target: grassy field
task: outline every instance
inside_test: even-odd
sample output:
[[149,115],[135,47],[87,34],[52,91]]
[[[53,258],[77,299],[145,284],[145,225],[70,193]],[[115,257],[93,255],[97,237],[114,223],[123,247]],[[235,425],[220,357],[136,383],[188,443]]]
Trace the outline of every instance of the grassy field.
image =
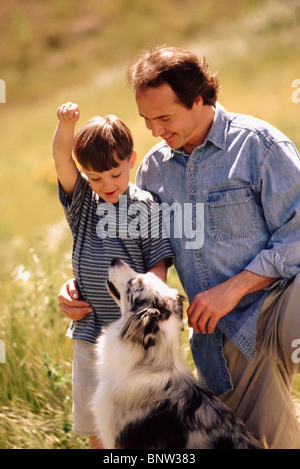
[[[125,81],[126,64],[144,49],[162,43],[188,48],[206,57],[213,70],[217,71],[222,84],[219,101],[229,110],[252,114],[272,123],[283,131],[300,147],[299,121],[300,105],[292,101],[292,81],[300,77],[299,64],[299,36],[300,4],[298,0],[247,1],[219,0],[204,2],[197,0],[176,1],[110,0],[83,2],[76,0],[37,2],[30,0],[17,0],[0,4],[0,64],[0,78],[6,82],[6,104],[0,104],[0,159],[1,163],[0,236],[0,306],[1,310],[0,339],[5,345],[5,363],[0,363],[0,448],[87,448],[87,440],[73,435],[71,407],[72,342],[64,336],[69,321],[60,314],[56,299],[60,286],[71,274],[71,237],[59,205],[51,156],[51,142],[56,123],[56,108],[63,102],[70,100],[80,104],[82,122],[92,115],[114,113],[124,119],[132,130],[140,161],[151,146],[156,143],[138,115],[133,96]],[[182,349],[193,370],[185,331]],[[176,274],[171,270],[169,283],[180,288]],[[298,379],[293,392],[299,396],[300,383]]]

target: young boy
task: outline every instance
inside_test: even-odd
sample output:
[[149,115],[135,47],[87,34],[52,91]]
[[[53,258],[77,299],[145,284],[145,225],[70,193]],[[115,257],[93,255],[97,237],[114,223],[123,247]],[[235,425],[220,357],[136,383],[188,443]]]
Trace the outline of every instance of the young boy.
[[[58,179],[59,197],[64,209],[73,237],[72,265],[77,289],[80,295],[80,300],[84,300],[90,307],[86,316],[74,317],[66,335],[74,340],[73,385],[73,407],[74,431],[79,434],[90,437],[90,448],[101,447],[101,443],[95,436],[92,418],[89,408],[89,401],[94,389],[95,381],[93,347],[102,327],[119,317],[119,309],[107,291],[105,282],[112,257],[118,257],[126,261],[135,271],[144,272],[150,270],[166,282],[167,268],[173,255],[168,239],[162,235],[161,223],[159,223],[159,236],[154,237],[148,236],[124,237],[124,214],[122,226],[118,225],[121,215],[121,196],[126,196],[127,218],[127,227],[133,220],[134,204],[144,207],[146,214],[151,215],[154,200],[150,193],[142,191],[129,182],[130,171],[133,167],[136,159],[131,133],[125,124],[116,116],[95,117],[82,125],[74,137],[75,125],[80,116],[78,105],[71,103],[67,103],[58,108],[57,115],[59,120],[53,140],[53,155]],[[105,222],[110,207],[116,218],[112,226],[116,227],[116,234],[108,232],[99,229],[99,223]],[[81,170],[79,170],[72,156],[72,150]],[[72,316],[66,312],[66,316]]]

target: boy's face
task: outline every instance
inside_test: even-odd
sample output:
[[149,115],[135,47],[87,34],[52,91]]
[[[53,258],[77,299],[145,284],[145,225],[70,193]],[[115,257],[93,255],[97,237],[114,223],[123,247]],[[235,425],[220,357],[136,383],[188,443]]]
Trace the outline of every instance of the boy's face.
[[122,161],[116,158],[116,161],[120,162],[118,166],[107,171],[101,172],[97,172],[92,169],[81,168],[88,178],[90,187],[96,193],[107,203],[115,204],[119,201],[119,197],[124,194],[128,187],[130,178],[130,170],[134,166],[136,158],[136,153],[134,150],[131,157]]

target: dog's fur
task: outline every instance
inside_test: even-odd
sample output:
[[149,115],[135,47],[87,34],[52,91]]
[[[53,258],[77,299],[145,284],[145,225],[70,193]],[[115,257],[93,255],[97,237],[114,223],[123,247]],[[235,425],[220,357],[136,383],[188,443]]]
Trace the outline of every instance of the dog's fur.
[[91,403],[98,434],[107,449],[156,449],[237,448],[253,449],[261,447],[257,441],[247,433],[242,422],[196,379],[189,372],[180,355],[180,334],[183,329],[182,316],[183,297],[175,290],[170,288],[152,273],[138,274],[122,261],[115,259],[111,263],[107,285],[110,293],[120,307],[122,315],[120,319],[106,327],[97,343],[97,369],[98,385]]

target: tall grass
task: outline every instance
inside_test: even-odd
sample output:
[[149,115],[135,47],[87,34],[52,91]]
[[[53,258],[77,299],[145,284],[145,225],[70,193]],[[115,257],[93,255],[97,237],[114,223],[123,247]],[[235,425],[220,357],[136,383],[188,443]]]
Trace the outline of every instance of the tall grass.
[[[79,437],[72,432],[72,341],[64,336],[69,322],[59,311],[57,303],[57,293],[62,283],[71,276],[70,259],[71,246],[68,237],[61,237],[62,225],[58,224],[52,228],[52,235],[57,237],[55,245],[49,250],[49,244],[41,241],[35,248],[29,249],[26,263],[18,265],[10,273],[10,295],[6,302],[1,314],[0,336],[5,344],[5,363],[0,363],[0,448],[50,449],[63,448],[68,449],[77,448],[86,448],[88,444],[87,439]],[[193,367],[188,346],[184,338],[183,343],[183,351],[189,363]],[[169,275],[169,284],[180,287],[173,269]]]
[[11,294],[1,313],[1,336],[5,343],[5,363],[0,363],[0,448],[81,448],[86,447],[86,441],[72,433],[72,396],[71,392],[72,358],[71,341],[64,337],[68,321],[59,311],[57,305],[57,294],[58,284],[71,274],[68,270],[69,254],[60,249],[52,253],[55,259],[49,259],[49,255],[45,254],[47,246],[41,244],[37,249],[30,249],[27,262],[16,267],[10,274]]

